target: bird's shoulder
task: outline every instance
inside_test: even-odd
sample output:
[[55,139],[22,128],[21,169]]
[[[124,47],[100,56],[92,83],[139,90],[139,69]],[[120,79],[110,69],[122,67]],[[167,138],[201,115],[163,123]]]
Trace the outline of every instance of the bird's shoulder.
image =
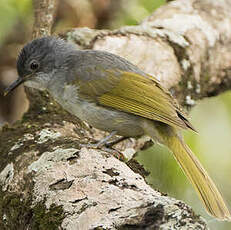
[[173,98],[168,90],[162,86],[160,82],[154,77],[145,73],[135,66],[126,60],[115,55],[106,52],[92,51],[84,52],[84,56],[78,64],[78,71],[76,71],[76,76],[74,83],[78,88],[78,92],[80,97],[104,106],[106,106],[126,112],[141,116],[153,120],[157,120],[165,123],[183,128],[193,128],[180,108],[176,100]]
[[94,50],[83,50],[77,52],[75,65],[76,77],[80,79],[81,80],[86,81],[99,78],[105,77],[110,71],[115,73],[117,77],[119,75],[115,72],[118,72],[123,71],[132,72],[140,74],[144,74],[144,72],[127,60],[126,59],[115,54],[104,51]]
[[145,76],[146,74],[137,67],[130,62],[123,58],[119,56],[105,51],[91,50],[76,51],[70,60],[75,63],[71,65],[74,66],[74,71],[70,75],[68,80],[68,84],[73,84],[77,85],[79,89],[79,93],[85,95],[91,95],[92,97],[99,96],[110,91],[113,88],[118,85],[125,72],[133,74],[132,73]]

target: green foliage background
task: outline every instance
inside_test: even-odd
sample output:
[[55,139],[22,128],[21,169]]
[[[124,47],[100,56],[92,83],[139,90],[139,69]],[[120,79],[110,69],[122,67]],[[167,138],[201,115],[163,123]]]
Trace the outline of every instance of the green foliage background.
[[[191,116],[193,125],[197,128],[199,135],[189,131],[184,133],[186,141],[199,158],[203,164],[208,170],[211,176],[217,183],[225,197],[230,208],[231,206],[231,93],[227,92],[217,97],[205,99],[197,104],[192,110],[190,116]],[[150,149],[139,153],[137,159],[144,165],[147,170],[151,172],[147,179],[149,183],[159,190],[184,201],[193,207],[196,212],[199,213],[208,220],[209,225],[212,230],[224,230],[231,229],[231,224],[227,223],[219,222],[208,216],[204,210],[194,191],[174,159],[171,153],[162,146],[156,145]],[[30,27],[33,21],[33,13],[31,0],[0,0],[0,46],[5,44],[8,34],[13,32],[14,27],[18,22],[21,26]],[[166,1],[162,0],[122,0],[121,8],[110,23],[110,28],[116,28],[122,25],[133,25],[138,23]]]
[[15,0],[1,0],[0,3],[0,46],[4,41],[4,40],[8,34],[8,33],[12,32],[12,29],[16,23],[20,21],[22,24],[26,25],[31,24],[33,13],[32,8],[32,4],[31,0],[19,0],[21,1]]

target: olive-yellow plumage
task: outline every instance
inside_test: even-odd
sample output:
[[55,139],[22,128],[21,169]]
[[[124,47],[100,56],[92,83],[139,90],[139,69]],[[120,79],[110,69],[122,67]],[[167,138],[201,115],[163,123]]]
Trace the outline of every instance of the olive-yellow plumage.
[[118,135],[129,136],[140,136],[145,134],[162,144],[166,145],[173,153],[175,158],[194,187],[209,214],[221,220],[226,220],[231,221],[231,215],[219,191],[199,161],[182,139],[181,133],[181,129],[188,129],[195,130],[167,89],[166,89],[153,77],[145,73],[135,66],[126,60],[118,56],[106,52],[89,50],[83,51],[76,50],[74,46],[60,39],[52,37],[44,37],[46,38],[37,39],[26,45],[19,56],[17,66],[19,76],[18,80],[9,87],[4,93],[11,91],[23,82],[32,87],[48,90],[53,97],[66,110],[95,127],[109,132],[116,131]]
[[[223,200],[222,196],[209,176],[199,161],[184,142],[180,134],[179,128],[190,128],[194,130],[190,122],[186,119],[175,100],[171,96],[167,90],[162,87],[156,79],[148,75],[144,76],[129,72],[121,72],[120,80],[117,83],[110,91],[101,94],[97,86],[102,87],[108,81],[112,83],[115,76],[109,72],[107,77],[100,81],[100,84],[95,83],[100,80],[93,80],[87,83],[84,83],[84,90],[82,89],[80,83],[80,92],[84,95],[88,95],[88,92],[91,92],[91,99],[93,98],[101,104],[107,106],[153,120],[155,128],[155,130],[152,134],[152,129],[147,130],[146,134],[147,134],[155,139],[157,138],[159,142],[169,147],[186,175],[189,179],[195,188],[209,213],[220,219],[230,219],[230,213]],[[94,88],[94,90],[87,89],[89,87]],[[159,121],[163,123],[158,123],[154,121]],[[96,93],[92,96],[92,92]],[[114,80],[117,81],[118,77]]]

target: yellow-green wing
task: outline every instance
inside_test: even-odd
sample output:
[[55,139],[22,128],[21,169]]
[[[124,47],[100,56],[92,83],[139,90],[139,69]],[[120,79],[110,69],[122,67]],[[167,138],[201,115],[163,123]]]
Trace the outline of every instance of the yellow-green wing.
[[184,128],[188,127],[194,130],[189,122],[180,111],[178,105],[167,90],[163,88],[157,80],[151,76],[147,75],[143,76],[132,72],[119,71],[119,75],[115,76],[116,73],[107,70],[107,75],[106,77],[93,80],[82,83],[80,86],[79,92],[84,96],[93,99],[101,105],[111,107],[126,112],[141,116],[148,119],[160,121],[169,125]]

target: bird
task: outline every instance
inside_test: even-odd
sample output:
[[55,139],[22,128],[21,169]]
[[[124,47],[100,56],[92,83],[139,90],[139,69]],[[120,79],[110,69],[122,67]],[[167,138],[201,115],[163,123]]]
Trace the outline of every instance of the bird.
[[48,36],[33,40],[24,46],[19,54],[17,61],[17,65],[18,79],[3,91],[5,95],[12,91],[22,83],[29,87],[48,91],[51,96],[67,111],[95,128],[125,137],[139,137],[144,135],[148,135],[156,142],[167,146],[172,153],[190,182],[191,182],[208,213],[219,220],[231,221],[231,217],[230,212],[220,192],[202,165],[194,154],[186,144],[182,136],[182,130],[186,129],[196,131],[177,102],[166,88],[153,76],[149,75],[127,60],[117,55],[105,51],[93,50],[80,50],[72,43],[53,36]]

